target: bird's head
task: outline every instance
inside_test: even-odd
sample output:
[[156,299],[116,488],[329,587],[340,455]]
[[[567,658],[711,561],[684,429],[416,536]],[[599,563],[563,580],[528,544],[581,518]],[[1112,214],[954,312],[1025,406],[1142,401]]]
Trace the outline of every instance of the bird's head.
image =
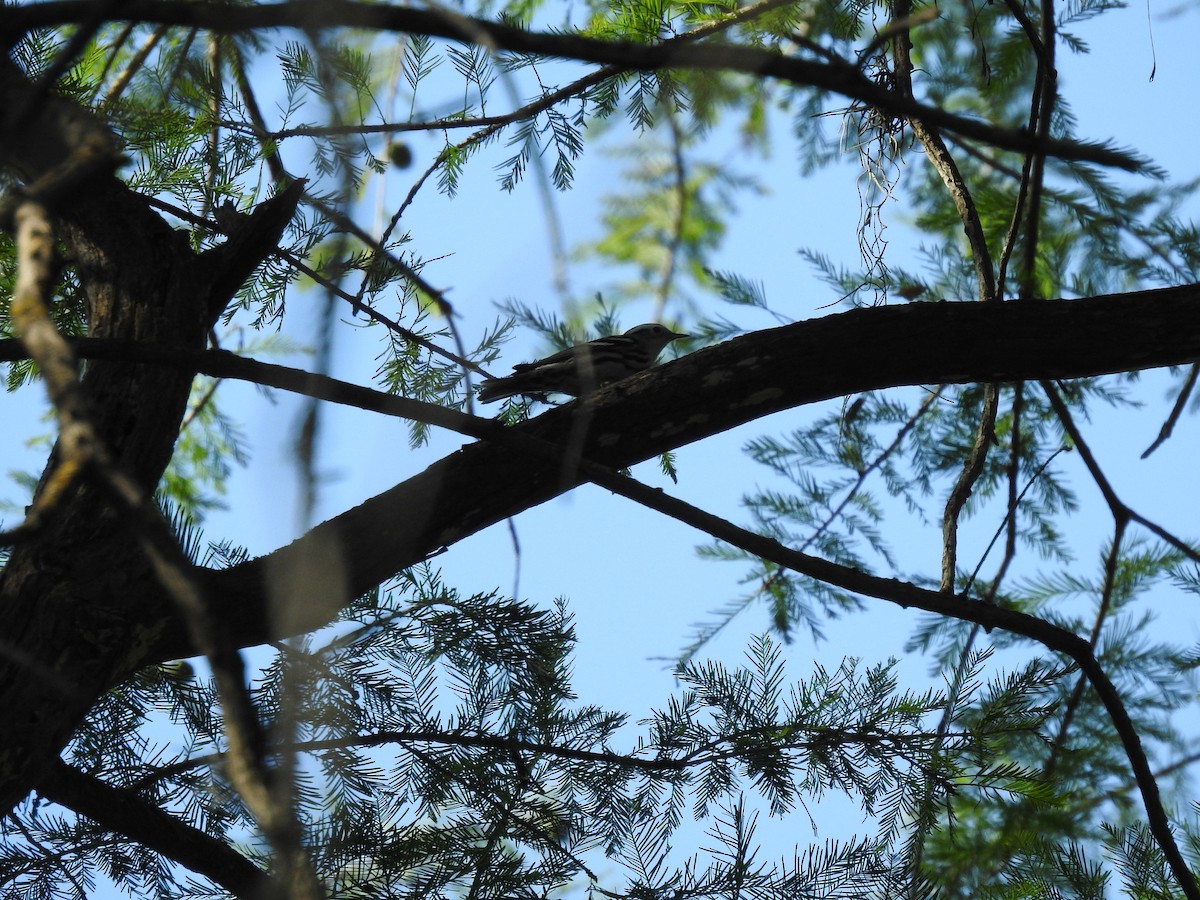
[[625,332],[625,336],[636,340],[639,344],[647,349],[656,357],[666,345],[675,340],[690,337],[683,333],[675,333],[668,328],[658,323],[651,323],[637,326]]

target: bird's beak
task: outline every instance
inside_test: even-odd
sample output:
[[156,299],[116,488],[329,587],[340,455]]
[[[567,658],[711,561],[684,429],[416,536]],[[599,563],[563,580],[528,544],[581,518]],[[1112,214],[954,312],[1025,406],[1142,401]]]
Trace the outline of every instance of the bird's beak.
[[672,341],[691,337],[689,334],[683,333],[676,333],[672,332]]

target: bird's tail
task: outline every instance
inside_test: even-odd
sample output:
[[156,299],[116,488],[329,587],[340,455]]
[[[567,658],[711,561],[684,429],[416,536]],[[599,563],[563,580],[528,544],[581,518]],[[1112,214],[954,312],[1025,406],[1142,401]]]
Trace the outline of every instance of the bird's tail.
[[489,403],[517,395],[522,392],[522,387],[517,378],[513,376],[489,379],[482,382],[477,396],[480,403]]

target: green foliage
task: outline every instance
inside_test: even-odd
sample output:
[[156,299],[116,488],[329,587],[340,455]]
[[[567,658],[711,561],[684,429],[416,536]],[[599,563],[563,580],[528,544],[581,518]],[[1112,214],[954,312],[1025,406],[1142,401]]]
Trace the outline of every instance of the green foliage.
[[[756,864],[755,814],[747,809],[747,794],[763,798],[772,817],[785,815],[802,799],[836,789],[888,823],[915,800],[911,791],[929,777],[937,795],[981,796],[999,791],[1041,799],[1045,788],[1024,774],[979,766],[989,742],[1037,726],[1038,716],[1017,700],[1019,680],[992,687],[991,715],[939,742],[925,724],[946,702],[941,694],[899,691],[891,665],[861,671],[853,660],[788,686],[779,646],[764,635],[751,645],[745,666],[730,669],[716,662],[694,663],[679,671],[682,690],[632,735],[625,716],[576,701],[570,688],[572,622],[563,603],[548,611],[493,595],[462,597],[426,565],[405,573],[384,591],[359,598],[327,632],[278,647],[261,665],[251,694],[266,723],[289,719],[277,752],[297,754],[296,790],[322,878],[339,897],[388,883],[398,897],[465,890],[485,871],[492,886],[510,895],[565,889],[586,874],[601,850],[622,867],[623,892],[640,896],[722,896],[736,881],[778,891],[803,884],[896,884],[888,861],[901,830],[893,827],[873,840],[815,847],[789,865]],[[103,766],[108,780],[216,835],[254,828],[222,774],[224,741],[209,678],[177,665],[148,670],[105,697],[75,737],[66,759],[83,770]],[[80,846],[82,822],[30,803],[18,812],[4,866],[20,891],[70,889],[69,873],[98,868],[127,889],[191,896],[174,881],[169,862],[112,838]],[[681,858],[670,849],[688,806],[712,823],[716,848]],[[153,725],[164,718],[187,727],[189,744],[151,749]],[[66,851],[66,865],[31,853],[31,846]],[[262,848],[251,842],[242,849],[257,858]]]

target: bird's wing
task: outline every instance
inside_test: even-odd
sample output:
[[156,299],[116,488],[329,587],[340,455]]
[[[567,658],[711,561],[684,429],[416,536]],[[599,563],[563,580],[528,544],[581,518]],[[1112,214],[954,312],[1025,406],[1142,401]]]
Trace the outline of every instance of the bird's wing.
[[573,362],[581,348],[587,348],[588,352],[594,353],[608,347],[619,347],[630,339],[622,335],[605,337],[564,349],[542,359],[533,362],[517,364],[513,366],[514,371],[520,373],[547,366]]

